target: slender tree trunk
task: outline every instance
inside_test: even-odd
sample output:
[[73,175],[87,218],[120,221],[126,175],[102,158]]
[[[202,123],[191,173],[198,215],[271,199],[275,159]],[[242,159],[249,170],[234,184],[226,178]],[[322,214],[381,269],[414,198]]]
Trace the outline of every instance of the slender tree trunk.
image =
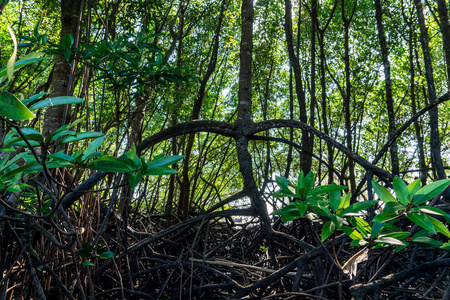
[[[350,66],[349,43],[349,30],[350,24],[353,18],[356,7],[357,4],[355,2],[353,10],[349,18],[346,17],[346,12],[344,0],[342,0],[341,3],[342,10],[342,14],[341,14],[344,27],[344,52],[345,74],[345,91],[343,97],[343,103],[345,114],[345,124],[346,138],[347,148],[352,151],[353,147],[352,139],[351,116],[350,106],[351,94],[351,81]],[[350,185],[350,190],[355,191],[356,187],[355,170],[355,166],[354,161],[350,158],[348,158],[349,177]]]
[[245,134],[246,131],[252,128],[253,124],[252,117],[252,64],[253,42],[253,21],[254,15],[253,0],[243,0],[241,11],[242,25],[240,49],[240,63],[237,118],[235,122],[238,131],[245,133],[236,138],[236,147],[240,170],[244,183],[244,190],[251,201],[252,206],[260,216],[266,230],[272,231],[266,205],[260,194],[254,178],[252,162],[252,158],[248,149],[248,138]]
[[[310,51],[311,55],[311,94],[310,113],[309,124],[311,127],[315,127],[315,108],[317,103],[316,94],[316,33],[317,13],[318,5],[317,0],[311,0],[311,47]],[[306,145],[306,149],[312,154],[314,150],[314,135],[309,134],[308,144]],[[309,170],[311,169],[312,161],[312,157],[308,155],[309,159]]]
[[[225,10],[227,4],[227,0],[223,0],[222,3],[221,10],[213,42],[213,48],[207,70],[200,84],[199,94],[194,103],[191,118],[193,120],[198,119],[200,115],[200,112],[206,92],[207,84],[216,67],[219,47],[219,40],[223,22]],[[187,203],[191,202],[190,201],[190,192],[191,180],[189,176],[189,163],[194,143],[195,134],[190,134],[186,146],[185,155],[182,172],[182,179],[180,187],[180,201]],[[188,211],[183,211],[184,216],[187,216]]]
[[[327,98],[326,79],[325,75],[326,73],[326,69],[325,65],[326,61],[325,52],[325,46],[324,41],[325,33],[329,25],[334,14],[335,10],[337,6],[337,0],[336,0],[334,4],[333,9],[326,23],[321,30],[319,22],[317,17],[316,20],[316,24],[319,35],[318,35],[320,54],[321,90],[321,101],[322,119],[324,134],[329,135],[328,115],[327,106]],[[330,143],[326,143],[327,150],[328,164],[329,164],[328,171],[328,184],[331,184],[333,182],[334,154],[334,149]]]
[[[61,24],[60,41],[67,34],[71,34],[75,41],[73,46],[77,45],[78,41],[77,37],[78,25],[84,2],[83,0],[61,0]],[[70,85],[72,84],[70,78],[71,78],[72,68],[62,55],[58,55],[55,64],[53,71],[50,89],[50,97],[73,95],[73,91]],[[44,136],[49,135],[65,123],[65,122],[69,117],[69,106],[55,106],[47,108],[45,112],[43,130]]]
[[443,47],[447,65],[446,64],[447,70],[447,87],[449,91],[450,89],[450,27],[448,17],[448,8],[445,0],[437,0],[438,6],[438,10],[440,22],[440,28],[442,35],[443,43]]
[[[392,88],[389,57],[385,33],[383,24],[382,19],[382,10],[380,0],[375,0],[375,7],[377,27],[381,50],[384,71],[385,79],[386,99],[386,103],[388,115],[389,131],[389,139],[396,133],[395,117],[394,102],[392,92]],[[391,163],[392,171],[393,175],[399,175],[399,167],[398,150],[397,143],[396,141],[390,146]]]
[[[295,87],[300,109],[300,121],[307,124],[308,120],[307,116],[306,101],[301,75],[301,71],[299,61],[297,56],[294,51],[293,42],[292,17],[291,12],[292,6],[290,0],[285,0],[285,32],[287,45],[290,64],[294,71]],[[308,154],[302,153],[300,157],[301,165],[302,170],[306,173],[310,171],[311,167],[312,159]],[[306,130],[302,130],[302,146],[309,150],[309,134]]]
[[[421,0],[414,0],[415,6],[417,11],[417,15],[420,27],[420,39],[422,47],[425,69],[425,75],[427,82],[427,87],[429,102],[430,103],[436,102],[436,93],[433,75],[433,70],[431,57],[428,43],[429,39],[428,33],[426,28]],[[441,156],[441,145],[438,126],[438,107],[436,106],[430,110],[430,149],[433,167],[435,169],[438,179],[444,179],[446,176]]]

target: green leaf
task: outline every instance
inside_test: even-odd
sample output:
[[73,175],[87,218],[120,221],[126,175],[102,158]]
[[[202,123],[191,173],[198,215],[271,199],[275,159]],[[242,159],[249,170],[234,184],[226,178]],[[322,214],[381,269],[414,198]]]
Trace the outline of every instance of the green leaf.
[[409,190],[407,186],[403,180],[399,177],[395,175],[393,182],[393,184],[394,190],[399,201],[401,203],[406,206],[409,203],[410,199],[410,195]]
[[148,165],[148,169],[152,168],[161,167],[167,167],[172,165],[178,162],[184,158],[184,156],[182,155],[174,155],[172,156],[168,156],[160,158],[156,160],[154,160]]
[[365,237],[367,237],[370,232],[371,234],[371,228],[367,222],[361,218],[357,217],[355,217],[351,222],[361,234]]
[[60,105],[74,104],[83,103],[84,101],[85,100],[77,97],[69,96],[62,96],[58,97],[48,98],[40,101],[30,106],[30,110],[34,110],[42,108],[55,106]]
[[101,136],[103,137],[98,138],[91,142],[84,152],[82,159],[83,161],[87,160],[88,157],[102,144],[105,137],[105,135]]
[[406,238],[406,237],[410,236],[411,233],[409,232],[405,232],[399,231],[401,232],[392,232],[385,234],[380,235],[379,238],[387,237],[394,238],[401,240]]
[[322,236],[321,238],[322,242],[324,241],[335,231],[336,227],[333,222],[329,221],[328,221],[323,225],[322,230]]
[[82,264],[86,266],[93,266],[95,265],[91,262],[87,261],[83,261]]
[[372,180],[372,185],[375,192],[381,200],[385,203],[393,202],[397,202],[396,200],[388,190],[379,184],[374,180]]
[[339,216],[334,214],[330,214],[330,218],[331,220],[335,225],[338,229],[342,228],[344,220],[345,219]]
[[368,244],[369,244],[369,242],[365,240],[361,239],[363,240],[352,240],[352,241],[350,245],[351,247],[355,247],[364,246]]
[[0,115],[6,118],[18,121],[21,120],[25,120],[30,119],[36,117],[19,99],[9,92],[4,91],[0,93]]
[[7,72],[8,81],[10,81],[12,78],[14,70],[14,65],[16,60],[17,52],[17,41],[13,31],[12,30],[8,25],[7,28],[12,38],[12,40],[14,45],[14,49],[12,54],[9,60],[8,60],[6,68]]
[[129,174],[129,181],[130,189],[133,190],[134,190],[136,186],[140,183],[143,177],[143,174],[138,172],[137,173],[133,173]]
[[74,42],[74,39],[72,35],[70,34],[65,34],[62,40],[62,43],[65,48],[70,49],[72,46]]
[[443,210],[436,207],[426,206],[418,206],[420,207],[415,207],[415,209],[419,209],[420,211],[424,213],[437,215],[448,216],[448,214],[444,211]]
[[356,240],[362,240],[363,238],[363,236],[356,230],[352,228],[347,226],[343,226],[342,229],[351,239]]
[[103,136],[103,133],[97,132],[79,132],[81,133],[77,133],[74,135],[64,137],[61,141],[61,144],[73,142],[85,139],[93,138],[97,138]]
[[104,252],[99,255],[100,260],[101,259],[110,259],[114,257],[115,256],[114,252],[108,251],[106,251]]
[[371,238],[373,239],[379,235],[383,228],[385,224],[384,222],[376,221],[375,221],[372,226]]
[[339,209],[341,197],[341,195],[339,191],[329,192],[329,200],[328,200],[330,204],[331,209],[335,212]]
[[341,197],[340,204],[338,209],[347,209],[345,208],[349,207],[351,198],[351,193],[346,193],[348,194],[345,194]]
[[49,93],[47,92],[43,92],[45,93],[41,93],[33,95],[26,99],[21,102],[26,105],[27,104],[32,102],[42,97],[47,95]]
[[450,183],[450,179],[443,179],[445,180],[440,180],[427,185],[421,189],[417,192],[413,199],[413,205],[419,205],[431,200],[432,199],[443,191]]
[[397,212],[405,210],[406,208],[405,206],[397,202],[388,202],[390,203],[386,203],[383,209],[383,212],[389,213],[392,212]]
[[308,208],[308,203],[307,203],[303,201],[297,201],[296,200],[295,205],[297,208],[299,212],[300,216],[303,216],[307,210]]
[[70,162],[74,160],[74,158],[73,157],[61,152],[56,152],[58,153],[55,153],[47,155],[47,157],[58,160],[68,161]]
[[87,168],[94,170],[108,172],[126,173],[130,172],[134,170],[132,166],[131,166],[123,160],[114,157],[108,156],[103,156],[98,159],[94,161],[92,161],[87,164]]
[[[339,192],[340,191],[348,188],[349,187],[340,185],[332,184],[330,185],[320,186],[312,190],[308,193],[308,196],[317,195],[323,195],[335,192]],[[340,198],[340,193],[338,193],[339,195]]]
[[169,175],[178,174],[178,171],[175,170],[167,167],[152,167],[154,168],[149,168],[145,171],[142,173],[145,175],[153,175],[157,176],[164,175]]
[[433,217],[429,216],[427,216],[428,218],[433,224],[436,230],[441,233],[447,236],[448,237],[450,237],[450,232],[448,228],[440,221]]
[[290,189],[289,188],[289,182],[285,177],[277,176],[276,176],[275,180],[277,184],[283,192],[287,193],[291,193]]
[[431,232],[435,234],[437,232],[436,231],[433,224],[428,217],[424,214],[422,214],[408,213],[407,216],[412,222],[418,225],[426,230]]
[[377,201],[373,200],[369,201],[358,202],[353,204],[347,207],[347,208],[340,214],[344,216],[347,215],[357,213],[377,203]]
[[380,243],[392,245],[403,245],[405,244],[401,241],[395,238],[389,237],[383,237],[375,240],[376,243]]
[[420,184],[421,180],[420,179],[416,179],[416,180],[409,184],[408,187],[409,192],[411,196],[412,198],[420,188]]
[[443,243],[428,237],[424,237],[420,236],[422,237],[414,237],[411,241],[419,245],[427,247],[439,248],[440,247],[444,244]]

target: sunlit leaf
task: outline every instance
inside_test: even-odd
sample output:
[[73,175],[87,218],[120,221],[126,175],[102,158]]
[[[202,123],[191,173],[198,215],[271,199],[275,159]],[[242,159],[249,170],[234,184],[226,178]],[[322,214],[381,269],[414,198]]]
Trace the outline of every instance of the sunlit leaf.
[[9,92],[4,91],[0,93],[0,115],[6,118],[18,121],[21,120],[25,120],[30,119],[36,117],[19,99]]

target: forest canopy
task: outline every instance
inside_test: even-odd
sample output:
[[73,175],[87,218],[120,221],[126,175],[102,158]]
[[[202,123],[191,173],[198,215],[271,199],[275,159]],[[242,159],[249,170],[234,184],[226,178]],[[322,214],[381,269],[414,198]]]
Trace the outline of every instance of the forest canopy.
[[443,0],[380,1],[352,0],[169,0],[60,0],[0,0],[0,245],[0,298],[15,299],[354,299],[448,299],[450,295],[450,214],[449,166],[450,34],[447,3]]

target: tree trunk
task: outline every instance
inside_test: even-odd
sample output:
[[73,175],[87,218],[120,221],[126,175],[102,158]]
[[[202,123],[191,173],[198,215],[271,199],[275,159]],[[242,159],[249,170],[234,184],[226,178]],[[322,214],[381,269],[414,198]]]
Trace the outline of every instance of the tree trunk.
[[[292,8],[290,0],[285,0],[285,32],[288,51],[289,59],[291,65],[294,71],[295,87],[296,92],[299,104],[300,112],[300,121],[306,124],[308,121],[307,116],[306,101],[301,75],[301,71],[299,61],[297,56],[294,51],[293,43],[292,22],[291,8]],[[306,173],[310,171],[311,167],[312,157],[305,153],[302,153],[300,157],[301,165],[302,170]],[[309,149],[309,134],[306,130],[302,130],[302,145],[305,149]]]
[[[344,27],[344,52],[345,74],[345,91],[343,97],[343,103],[345,114],[345,122],[346,140],[347,148],[352,151],[353,147],[352,138],[351,113],[350,109],[351,91],[350,59],[349,52],[349,30],[350,24],[353,18],[356,7],[356,2],[354,5],[353,10],[349,18],[346,17],[346,13],[344,0],[342,0],[341,3],[342,11],[341,15]],[[353,160],[348,156],[349,179],[350,183],[350,190],[354,192],[356,188],[355,169],[355,165]]]
[[[396,133],[395,117],[394,102],[392,94],[392,87],[390,69],[390,64],[388,54],[387,44],[382,19],[382,10],[380,0],[375,0],[375,9],[378,34],[381,50],[384,71],[385,79],[386,99],[386,103],[388,115],[389,131],[388,135],[389,139]],[[396,141],[390,146],[391,163],[392,171],[393,175],[399,175],[399,169],[398,150],[397,143]]]
[[[425,75],[427,82],[427,87],[429,102],[430,103],[436,102],[436,95],[433,72],[432,62],[428,42],[429,38],[424,18],[422,4],[421,0],[416,0],[414,1],[417,12],[417,15],[420,27],[420,39],[423,53],[425,69]],[[438,127],[438,107],[436,106],[430,110],[430,149],[433,167],[437,175],[438,179],[444,179],[446,176],[441,156],[441,145]]]
[[[60,41],[67,34],[71,34],[74,39],[74,46],[78,45],[78,40],[77,35],[79,22],[84,4],[84,0],[61,0],[61,24]],[[60,96],[73,95],[72,82],[72,68],[65,59],[63,55],[57,55],[56,61],[53,71],[49,97],[55,97]],[[62,105],[47,108],[44,117],[43,134],[46,136],[52,133],[61,126],[69,119],[69,106]]]
[[440,22],[440,29],[442,34],[443,44],[443,48],[446,60],[447,66],[446,64],[447,70],[447,87],[449,91],[450,89],[450,27],[448,17],[448,9],[445,0],[437,0],[438,6],[438,10]]

